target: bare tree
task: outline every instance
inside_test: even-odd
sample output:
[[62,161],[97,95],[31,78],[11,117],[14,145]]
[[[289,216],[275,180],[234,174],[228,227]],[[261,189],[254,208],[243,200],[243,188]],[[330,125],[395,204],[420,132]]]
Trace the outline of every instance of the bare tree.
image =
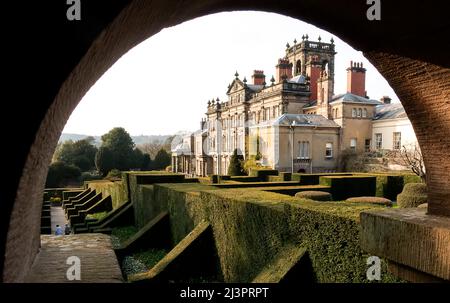
[[426,172],[422,154],[420,148],[417,144],[411,144],[408,146],[403,145],[398,154],[402,165],[409,167],[413,172],[421,178],[423,182],[426,182]]
[[138,145],[136,147],[142,151],[144,153],[145,153],[149,154],[152,159],[154,159],[160,149],[163,148],[165,149],[166,147],[164,143],[156,140],[154,141]]

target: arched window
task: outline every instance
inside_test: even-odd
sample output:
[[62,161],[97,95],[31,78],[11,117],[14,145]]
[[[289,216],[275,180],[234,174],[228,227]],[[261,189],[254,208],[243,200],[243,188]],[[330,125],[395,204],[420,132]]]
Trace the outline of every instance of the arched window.
[[365,108],[364,107],[362,117],[367,117],[367,109]]
[[357,112],[356,108],[353,108],[352,111],[352,117],[356,117],[357,116]]
[[358,110],[358,117],[362,117],[362,110],[360,107]]
[[322,71],[325,71],[328,75],[330,74],[329,71],[329,65],[328,60],[323,60],[322,63]]
[[302,68],[301,64],[301,60],[297,60],[295,68],[295,75],[297,75],[301,74],[301,68]]

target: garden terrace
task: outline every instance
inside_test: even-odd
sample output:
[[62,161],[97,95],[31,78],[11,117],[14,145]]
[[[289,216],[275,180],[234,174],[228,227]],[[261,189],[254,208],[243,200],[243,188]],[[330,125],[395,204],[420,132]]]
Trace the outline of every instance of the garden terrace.
[[[71,26],[65,27],[65,34],[61,35],[61,15],[56,13],[53,1],[33,1],[25,11],[21,2],[8,2],[8,14],[28,24],[18,27],[11,22],[13,34],[6,37],[5,45],[13,45],[12,51],[19,60],[10,60],[12,64],[6,64],[7,84],[13,94],[21,92],[17,102],[7,102],[4,114],[22,112],[23,136],[7,135],[12,149],[6,150],[7,170],[12,173],[2,191],[1,231],[0,262],[3,282],[23,282],[34,262],[40,245],[39,224],[45,177],[60,134],[73,110],[92,85],[124,54],[143,41],[164,29],[198,17],[224,11],[255,10],[284,14],[290,17],[304,20],[340,37],[353,47],[361,51],[386,79],[400,99],[412,124],[423,154],[426,168],[429,203],[427,217],[436,222],[450,216],[450,160],[448,156],[450,120],[448,55],[450,47],[442,38],[449,36],[448,13],[443,2],[432,5],[422,1],[384,1],[382,22],[368,22],[364,14],[368,7],[364,0],[347,6],[345,1],[297,1],[294,6],[290,1],[238,1],[234,0],[212,1],[199,0],[185,1],[131,1],[105,3],[85,0],[86,10],[102,18],[83,18],[83,27]],[[30,74],[29,89],[24,89],[24,81],[16,81],[23,74]],[[423,47],[424,31],[427,44],[440,47]],[[420,262],[424,254],[410,256]],[[2,119],[5,130],[10,126],[7,119]],[[27,103],[27,112],[22,109],[27,100],[40,100]],[[36,46],[37,51],[29,52],[29,44]],[[46,70],[51,77],[42,77],[42,70]],[[36,15],[47,22],[35,22]],[[417,218],[416,226],[420,224],[422,218]],[[79,37],[78,43],[74,43],[74,37]],[[397,230],[385,230],[394,234]]]
[[[292,252],[293,256],[299,257],[298,250],[292,250],[293,246],[306,248],[308,261],[302,261],[304,269],[296,272],[310,272],[309,280],[319,282],[366,282],[366,255],[359,246],[359,215],[363,210],[384,209],[384,207],[360,203],[336,202],[317,202],[300,199],[285,195],[263,191],[264,187],[260,190],[236,189],[221,189],[199,184],[157,184],[143,186],[147,189],[146,201],[152,204],[161,204],[154,213],[148,215],[155,217],[162,211],[168,211],[174,248],[204,221],[210,224],[219,262],[216,272],[216,276],[222,276],[225,282],[250,282],[257,278],[271,264],[279,264],[281,272],[290,273],[290,267],[298,263],[282,253]],[[187,260],[186,266],[200,262],[193,255]],[[399,281],[394,277],[388,274],[383,276],[384,281]],[[154,274],[140,275],[139,278],[154,277]],[[182,277],[168,276],[167,279],[176,280]],[[285,264],[291,259],[289,267]],[[313,269],[308,271],[307,264]],[[184,265],[177,264],[177,269]],[[157,263],[156,268],[161,268]]]

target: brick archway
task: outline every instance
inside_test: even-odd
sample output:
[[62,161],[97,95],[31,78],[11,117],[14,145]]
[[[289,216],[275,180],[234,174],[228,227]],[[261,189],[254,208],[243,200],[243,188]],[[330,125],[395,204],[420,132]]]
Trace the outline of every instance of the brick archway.
[[[284,1],[270,0],[264,1],[214,0],[170,1],[122,0],[115,4],[115,10],[110,12],[109,19],[94,20],[96,31],[77,32],[81,36],[74,40],[88,46],[68,53],[66,70],[44,82],[49,88],[43,93],[35,92],[36,97],[42,99],[40,108],[45,114],[44,118],[37,116],[27,121],[28,133],[34,140],[20,147],[23,157],[13,168],[22,172],[11,182],[17,186],[10,189],[8,197],[16,197],[2,202],[6,211],[2,214],[5,228],[2,232],[6,239],[1,245],[1,262],[4,281],[23,281],[39,248],[39,229],[41,196],[49,163],[59,136],[68,118],[84,94],[109,67],[131,48],[166,27],[175,25],[187,20],[208,14],[224,11],[253,9],[279,13],[314,24],[339,36],[354,47],[363,51],[365,55],[384,76],[400,98],[411,121],[424,154],[427,168],[430,203],[428,213],[450,216],[450,158],[446,157],[450,146],[450,71],[445,61],[450,50],[448,46],[440,45],[440,38],[449,36],[450,31],[444,10],[424,4],[420,1],[396,1],[392,3],[383,2],[382,21],[368,21],[366,17],[367,6],[364,1],[350,5],[348,1]],[[426,26],[416,23],[416,20],[426,20]],[[73,42],[66,47],[78,47]],[[53,65],[47,67],[52,71]]]

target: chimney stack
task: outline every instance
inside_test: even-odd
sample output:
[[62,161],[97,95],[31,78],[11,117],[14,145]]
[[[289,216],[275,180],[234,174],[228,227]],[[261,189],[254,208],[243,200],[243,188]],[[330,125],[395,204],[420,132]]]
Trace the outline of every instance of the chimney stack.
[[351,61],[350,62],[350,67],[347,68],[347,92],[350,93],[354,94],[359,96],[366,97],[365,84],[365,76],[366,70],[367,69],[363,68],[363,63],[358,63]]
[[383,104],[391,104],[391,98],[387,96],[383,96],[380,100]]
[[264,85],[265,81],[265,76],[263,71],[261,70],[254,70],[254,72],[252,76],[252,80],[254,85]]
[[279,58],[278,63],[276,66],[276,71],[277,83],[279,83],[283,81],[284,79],[288,79],[292,78],[292,67],[293,67],[292,63],[289,63],[289,60],[285,59],[280,59]]

